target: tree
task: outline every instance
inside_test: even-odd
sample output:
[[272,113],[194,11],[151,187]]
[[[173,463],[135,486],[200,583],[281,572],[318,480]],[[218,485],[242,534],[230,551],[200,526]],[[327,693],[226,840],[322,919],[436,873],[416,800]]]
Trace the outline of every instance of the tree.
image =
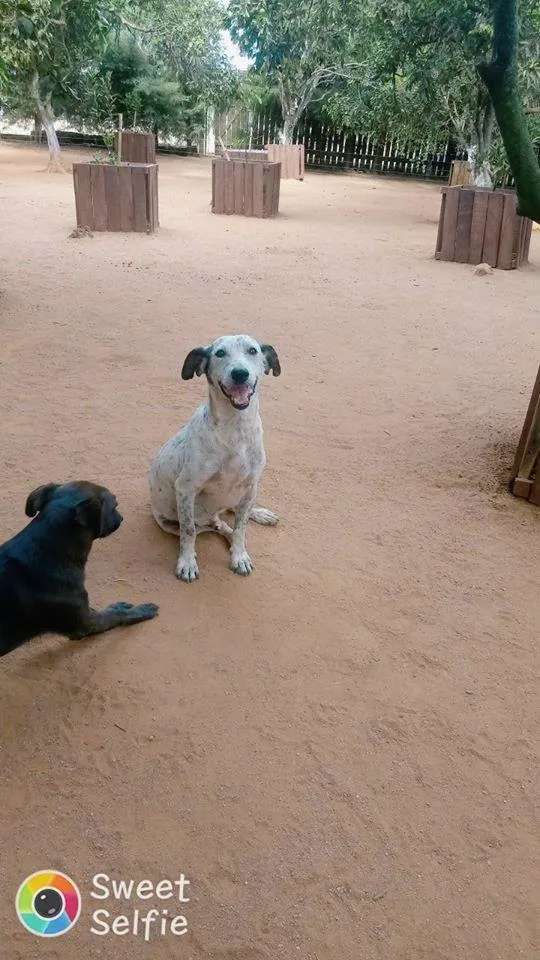
[[466,151],[478,177],[485,176],[485,163],[491,144],[494,121],[494,112],[488,95],[475,70],[475,63],[488,52],[491,36],[488,0],[455,0],[450,4],[441,0],[387,0],[384,4],[371,0],[365,4],[363,28],[368,68],[356,82],[336,85],[330,96],[325,109],[335,118],[379,137],[388,135],[417,142],[429,139],[435,142],[451,138],[461,150]]
[[111,100],[110,115],[122,113],[125,127],[140,127],[167,135],[181,135],[189,128],[189,109],[186,105],[186,98],[176,80],[162,76],[150,62],[144,50],[129,33],[122,33],[106,50],[100,66],[100,72],[109,89]]
[[357,50],[351,43],[353,32],[357,40],[359,33],[358,26],[361,16],[361,7],[352,0],[231,0],[228,7],[228,25],[233,38],[243,53],[254,60],[254,68],[278,86],[283,119],[282,138],[285,143],[291,143],[295,126],[307,108],[323,96],[329,83],[337,77],[353,75],[361,66],[356,57]]
[[[518,197],[518,213],[540,222],[540,165],[529,132],[519,84],[518,67],[518,45],[519,35],[518,0],[493,0],[494,20],[493,45],[491,60],[479,65],[479,73],[489,92],[516,186]],[[540,15],[536,6],[539,24]]]
[[[62,169],[61,154],[55,127],[55,118],[66,116],[78,123],[90,122],[96,127],[108,121],[121,103],[132,119],[162,132],[191,134],[204,119],[205,104],[218,102],[234,88],[235,74],[223,51],[220,32],[223,26],[223,11],[220,0],[95,0],[0,0],[0,92],[10,111],[20,116],[34,115],[47,134],[51,169]],[[128,92],[116,83],[123,67],[127,67],[133,84]],[[110,60],[117,59],[109,71],[102,66],[106,52]],[[121,49],[131,43],[131,50]]]
[[[475,66],[488,57],[492,42],[493,28],[490,0],[415,0],[364,0],[361,12],[349,32],[349,45],[361,49],[366,68],[355,76],[335,80],[327,91],[323,106],[326,116],[332,121],[382,138],[388,135],[404,140],[441,142],[450,138],[467,154],[477,183],[489,186],[492,153],[496,143],[495,111],[487,89]],[[540,96],[540,17],[538,0],[522,0],[522,34],[518,62],[521,85],[530,103]],[[362,41],[356,39],[361,29]]]
[[15,19],[3,17],[4,11],[0,8],[0,29],[9,21],[11,25],[9,39],[2,44],[2,61],[4,65],[2,84],[5,95],[21,105],[29,101],[46,134],[49,150],[49,168],[55,170],[63,169],[58,138],[56,133],[54,100],[70,100],[81,79],[89,76],[97,51],[101,50],[112,25],[117,22],[123,0],[29,0],[24,5],[23,15]]
[[198,114],[203,121],[206,106],[222,107],[226,105],[236,93],[237,75],[224,51],[222,36],[225,15],[221,0],[153,0],[137,0],[133,7],[133,18],[137,24],[135,36],[155,72],[166,80],[174,80],[178,85],[193,116]]

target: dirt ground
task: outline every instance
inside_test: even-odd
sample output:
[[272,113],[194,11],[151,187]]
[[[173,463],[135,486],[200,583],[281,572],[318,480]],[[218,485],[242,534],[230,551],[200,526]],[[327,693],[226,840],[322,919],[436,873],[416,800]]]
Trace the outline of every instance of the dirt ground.
[[[540,948],[538,769],[539,510],[507,495],[505,485],[540,358],[540,234],[534,234],[530,266],[477,278],[470,267],[433,261],[440,190],[431,184],[313,174],[282,186],[281,215],[274,222],[211,216],[208,161],[160,158],[160,231],[152,236],[110,234],[69,240],[75,219],[71,177],[46,174],[43,152],[0,145],[0,304],[1,540],[24,525],[24,498],[38,483],[73,478],[98,479],[117,493],[126,521],[115,537],[95,545],[87,573],[94,605],[120,600],[159,602],[159,619],[78,646],[51,636],[7,656],[0,664],[1,923],[6,960],[83,960],[138,958],[207,960],[537,960]],[[276,346],[283,376],[264,380],[262,407],[268,458],[260,502],[281,514],[278,528],[249,527],[248,547],[257,569],[247,580],[228,572],[225,544],[213,534],[199,540],[200,582],[187,586],[174,579],[177,541],[158,530],[150,516],[145,472],[157,447],[183,424],[206,392],[203,380],[182,383],[178,374],[188,349],[233,332],[247,332]],[[14,895],[25,876],[48,867],[66,872],[80,886],[82,918],[65,937],[38,941],[18,923]],[[94,909],[127,916],[154,907],[185,915],[189,928],[183,937],[91,934]],[[189,878],[189,902],[94,900],[92,878],[97,872],[125,880]]]

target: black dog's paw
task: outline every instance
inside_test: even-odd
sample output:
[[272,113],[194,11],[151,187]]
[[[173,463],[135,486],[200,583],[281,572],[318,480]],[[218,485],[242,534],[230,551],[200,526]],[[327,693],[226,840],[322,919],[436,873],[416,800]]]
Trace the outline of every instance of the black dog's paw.
[[118,625],[127,625],[137,623],[154,618],[158,614],[159,607],[152,603],[145,603],[136,605],[122,602],[117,602],[112,604],[108,607],[106,612],[116,618]]
[[125,612],[129,612],[135,609],[135,605],[129,603],[121,602],[116,602],[108,606],[108,611],[121,613]]
[[154,618],[158,614],[159,610],[159,606],[153,603],[144,603],[133,607],[132,612],[141,618],[145,620]]

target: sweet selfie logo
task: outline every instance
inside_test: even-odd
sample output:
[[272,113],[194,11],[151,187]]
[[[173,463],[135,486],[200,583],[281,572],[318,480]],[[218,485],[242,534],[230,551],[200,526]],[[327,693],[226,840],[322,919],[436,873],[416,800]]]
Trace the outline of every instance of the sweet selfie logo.
[[[106,873],[98,873],[92,878],[91,899],[108,903],[93,910],[89,934],[101,937],[111,936],[136,937],[148,942],[159,937],[186,935],[188,926],[187,920],[177,905],[189,903],[188,889],[191,882],[182,874],[175,880],[163,879],[156,883],[146,879],[138,880],[111,879]],[[81,912],[81,895],[75,883],[65,874],[52,870],[37,872],[26,878],[20,886],[16,898],[16,910],[20,921],[27,931],[39,937],[57,937],[69,931],[79,919]]]
[[43,938],[56,937],[63,935],[73,927],[79,918],[81,910],[81,898],[79,890],[71,878],[56,870],[38,871],[27,877],[19,887],[16,898],[16,909],[19,920],[28,932]]
[[[172,935],[178,937],[186,934],[188,926],[186,916],[177,912],[176,903],[189,903],[189,897],[186,892],[190,882],[182,873],[177,880],[164,879],[155,884],[149,880],[114,880],[104,873],[98,873],[93,877],[90,895],[94,900],[107,901],[107,907],[101,907],[93,911],[90,932],[96,936],[128,936],[139,937],[147,942],[157,937]],[[148,909],[150,900],[159,901],[160,905]],[[120,912],[117,905],[120,901],[129,905]],[[164,901],[168,903],[167,907],[163,906]]]

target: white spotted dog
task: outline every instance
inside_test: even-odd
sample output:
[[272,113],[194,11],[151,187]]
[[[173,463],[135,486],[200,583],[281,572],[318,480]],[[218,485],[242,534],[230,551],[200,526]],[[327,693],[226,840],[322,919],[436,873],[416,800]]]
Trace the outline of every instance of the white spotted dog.
[[[208,382],[208,400],[198,408],[189,422],[161,448],[154,459],[149,476],[152,513],[161,530],[180,536],[180,551],[176,571],[179,579],[190,582],[198,578],[195,544],[198,533],[213,531],[223,535],[230,545],[231,569],[241,575],[249,575],[254,567],[244,545],[248,518],[263,525],[275,525],[279,519],[271,511],[255,506],[259,481],[266,463],[262,424],[259,411],[259,393],[263,375],[271,372],[278,377],[282,370],[273,346],[262,345],[247,335],[222,336],[206,348],[199,347],[190,351],[183,364],[182,379],[187,380],[205,374]],[[225,511],[235,511],[234,528],[229,527],[220,517]]]

